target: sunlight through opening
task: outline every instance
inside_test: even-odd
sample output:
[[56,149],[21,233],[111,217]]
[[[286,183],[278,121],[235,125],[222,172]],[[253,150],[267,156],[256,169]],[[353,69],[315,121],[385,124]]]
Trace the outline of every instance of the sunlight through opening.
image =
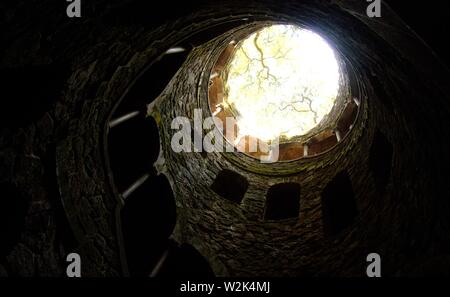
[[225,87],[224,108],[228,109],[236,118],[238,129],[238,138],[245,136],[251,136],[267,142],[271,142],[279,137],[289,139],[293,137],[305,135],[320,123],[331,111],[335,103],[339,87],[339,67],[332,48],[317,33],[292,25],[273,25],[262,29],[243,40],[238,44],[227,68]]

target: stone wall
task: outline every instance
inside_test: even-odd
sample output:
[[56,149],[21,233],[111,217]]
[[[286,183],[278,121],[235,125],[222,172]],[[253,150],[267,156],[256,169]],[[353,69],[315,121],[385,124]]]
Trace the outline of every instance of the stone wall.
[[[167,124],[179,111],[188,114],[192,104],[207,104],[199,77],[205,69],[199,62],[206,61],[211,50],[205,46],[197,48],[161,97],[170,103],[160,110],[160,125],[166,169],[177,197],[178,221],[174,236],[178,241],[191,243],[208,259],[218,275],[364,275],[365,255],[375,251],[382,255],[385,275],[407,274],[416,263],[425,263],[428,258],[442,259],[449,249],[448,186],[445,176],[448,166],[448,73],[420,40],[386,7],[382,23],[364,16],[366,3],[362,1],[235,1],[176,7],[168,5],[159,10],[131,1],[100,1],[84,3],[84,17],[78,20],[66,18],[64,1],[14,1],[2,3],[2,27],[7,28],[1,38],[3,44],[0,70],[6,78],[14,72],[29,73],[30,67],[39,69],[36,77],[15,81],[18,88],[10,87],[6,95],[5,119],[0,138],[0,179],[3,188],[16,189],[21,196],[1,196],[5,199],[23,199],[27,206],[21,227],[11,238],[11,246],[0,256],[0,274],[27,276],[59,276],[65,273],[65,256],[72,251],[79,252],[83,259],[83,276],[115,276],[123,274],[115,213],[118,203],[108,176],[105,154],[105,127],[112,108],[122,97],[136,77],[166,50],[195,33],[219,23],[264,20],[294,20],[310,26],[333,42],[356,71],[356,79],[364,89],[367,114],[359,130],[348,139],[353,145],[341,144],[338,149],[316,160],[310,160],[292,170],[261,168],[240,155],[230,159],[217,154],[208,154],[205,159],[199,155],[175,155],[167,145],[172,132]],[[325,238],[322,231],[320,192],[337,172],[344,169],[350,173],[359,213],[357,223],[336,238]],[[265,194],[269,185],[287,181],[299,182],[302,189],[299,221],[262,222]],[[384,133],[394,147],[391,178],[384,194],[377,193],[368,164],[369,151],[375,129]],[[218,197],[209,188],[221,168],[232,169],[247,177],[251,184],[240,207]],[[48,84],[47,89],[40,84],[28,90],[27,96],[20,96],[40,73]],[[31,105],[37,91],[41,91],[40,104]]]

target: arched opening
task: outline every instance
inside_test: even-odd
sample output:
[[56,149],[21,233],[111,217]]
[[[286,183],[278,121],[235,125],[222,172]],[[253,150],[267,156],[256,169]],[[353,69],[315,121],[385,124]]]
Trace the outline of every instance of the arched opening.
[[174,197],[168,180],[163,175],[147,180],[127,198],[121,213],[122,230],[129,271],[131,276],[148,276],[154,268],[157,263],[160,256],[168,247],[168,238],[171,234],[175,225],[176,217],[176,210]]
[[342,171],[333,178],[324,189],[322,193],[322,210],[323,226],[325,234],[329,236],[333,236],[338,234],[353,223],[358,212],[357,211],[354,194],[350,177],[346,171]]
[[248,187],[248,182],[246,178],[235,172],[230,170],[222,170],[217,176],[212,185],[211,184],[211,189],[220,196],[228,200],[239,204],[242,200]]
[[145,112],[131,119],[112,128],[108,134],[110,164],[116,186],[119,192],[123,192],[135,181],[144,174],[149,172],[154,174],[153,164],[156,160],[158,156],[160,148],[160,143],[158,129],[154,119],[145,115]]
[[268,220],[279,220],[290,219],[298,217],[299,213],[300,203],[300,185],[296,183],[286,183],[282,184],[278,184],[271,187],[268,191],[266,198],[265,219]]

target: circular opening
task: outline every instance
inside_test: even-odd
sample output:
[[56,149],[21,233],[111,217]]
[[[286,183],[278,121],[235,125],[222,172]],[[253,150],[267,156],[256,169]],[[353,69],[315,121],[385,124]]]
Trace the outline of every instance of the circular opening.
[[253,137],[266,142],[271,142],[278,138],[288,140],[298,136],[303,136],[317,126],[333,108],[339,90],[339,66],[332,49],[319,35],[311,31],[292,25],[272,25],[255,32],[239,43],[230,59],[224,83],[225,94],[223,108],[229,109],[236,119],[238,131],[238,139],[245,136]]
[[237,150],[255,158],[272,162],[295,160],[304,157],[312,157],[329,151],[349,133],[356,118],[359,105],[351,100],[343,61],[320,35],[310,30],[291,24],[274,24],[259,28],[242,37],[237,35],[224,47],[214,65],[209,79],[208,98],[209,107],[219,129],[228,143],[234,146]]

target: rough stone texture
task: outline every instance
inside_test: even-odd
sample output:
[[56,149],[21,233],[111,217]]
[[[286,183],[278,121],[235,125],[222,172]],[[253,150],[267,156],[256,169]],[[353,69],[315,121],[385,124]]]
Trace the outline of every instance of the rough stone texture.
[[[308,257],[307,251],[314,246],[314,251],[324,241],[321,222],[320,192],[337,172],[347,167],[350,162],[361,159],[365,151],[352,150],[354,145],[365,145],[359,138],[362,133],[367,116],[363,111],[350,136],[330,153],[305,160],[277,164],[263,165],[259,161],[238,153],[232,154],[208,154],[204,157],[199,153],[178,154],[172,151],[170,141],[175,131],[170,128],[172,119],[178,116],[184,116],[193,120],[193,109],[202,108],[204,118],[208,117],[206,79],[215,61],[214,55],[218,55],[236,33],[231,33],[195,49],[164,92],[152,105],[151,113],[156,119],[161,119],[158,123],[163,136],[164,168],[160,168],[161,172],[169,176],[177,197],[178,223],[173,237],[180,242],[187,242],[206,255],[217,274],[227,270],[226,275],[234,275],[247,276],[264,275],[268,276],[281,275],[295,276],[309,273],[313,264],[304,260],[316,261],[315,257]],[[272,185],[287,182],[298,182],[302,189],[302,202],[299,219],[291,219],[281,222],[263,222],[266,193]],[[247,192],[240,206],[219,197],[211,188],[215,178],[222,169],[232,170],[246,177],[250,184]],[[366,96],[362,93],[353,95]]]
[[[240,276],[282,276],[327,275],[365,276],[365,256],[375,250],[385,259],[384,275],[398,275],[410,263],[438,249],[445,251],[446,243],[430,240],[430,228],[438,222],[424,221],[413,224],[407,213],[422,210],[431,213],[439,210],[423,203],[435,189],[423,179],[418,182],[415,172],[397,170],[402,166],[409,167],[416,151],[426,152],[420,140],[407,129],[413,122],[406,106],[402,109],[394,108],[399,101],[414,97],[419,105],[422,97],[436,92],[438,88],[429,81],[420,83],[417,89],[411,86],[411,74],[420,75],[411,62],[402,57],[381,38],[355,20],[345,19],[353,25],[328,27],[321,24],[321,30],[327,33],[354,71],[359,85],[359,93],[353,94],[360,98],[369,111],[361,115],[350,137],[329,153],[307,160],[282,164],[261,165],[241,154],[209,154],[205,157],[195,153],[177,154],[170,149],[170,140],[175,131],[170,129],[170,122],[177,116],[185,116],[192,119],[194,108],[201,107],[205,110],[207,79],[214,60],[228,42],[216,41],[197,48],[191,54],[183,67],[155,104],[151,112],[158,119],[163,140],[164,167],[159,169],[171,179],[177,200],[178,223],[173,237],[179,241],[192,244],[207,257],[217,274]],[[359,216],[352,226],[335,238],[326,238],[323,233],[320,195],[325,186],[343,169],[349,172],[355,192]],[[273,184],[295,181],[301,185],[302,193],[299,219],[276,222],[262,221],[267,190]],[[376,128],[386,134],[395,147],[393,176],[385,196],[377,192],[368,165],[368,151]],[[231,169],[248,178],[250,186],[240,206],[218,197],[210,187],[221,169]],[[424,122],[421,126],[416,116],[413,133],[429,129]],[[372,83],[377,77],[382,83],[383,94]],[[327,14],[329,7],[313,12]],[[419,166],[424,169],[431,165],[421,161]],[[336,36],[351,36],[351,39],[341,40]],[[299,21],[307,23],[316,17],[312,17]],[[397,199],[404,199],[407,204],[399,203]],[[401,149],[405,144],[409,150]],[[391,230],[388,234],[380,230]],[[213,50],[223,43],[219,50]]]
[[[84,17],[78,20],[65,17],[65,1],[2,1],[2,28],[7,28],[1,38],[1,70],[22,70],[32,66],[44,69],[57,65],[62,84],[53,83],[57,94],[47,96],[51,104],[21,125],[1,128],[0,145],[0,181],[14,184],[30,202],[19,240],[8,254],[0,257],[0,275],[23,276],[64,276],[65,256],[74,251],[82,253],[84,276],[115,276],[124,274],[115,211],[119,204],[109,179],[104,152],[105,125],[112,109],[136,77],[168,48],[202,29],[233,20],[294,20],[311,27],[331,40],[340,51],[346,65],[351,65],[366,97],[362,98],[367,106],[367,117],[360,117],[360,125],[347,140],[329,154],[294,167],[261,167],[242,156],[231,158],[211,153],[207,157],[175,155],[167,145],[171,135],[170,120],[179,110],[189,115],[191,104],[206,104],[204,88],[196,89],[205,65],[195,64],[207,60],[210,49],[202,46],[193,52],[182,70],[162,96],[174,104],[163,107],[158,120],[163,138],[164,165],[158,168],[169,176],[177,197],[178,221],[174,236],[178,241],[192,243],[209,261],[217,275],[290,275],[364,275],[365,257],[370,251],[382,254],[384,275],[408,274],[418,263],[423,263],[424,270],[431,265],[427,259],[445,259],[450,250],[449,203],[449,186],[444,174],[448,171],[448,146],[449,96],[448,70],[442,67],[426,46],[385,6],[383,22],[364,16],[366,5],[364,1],[248,1],[212,2],[203,5],[201,10],[191,13],[171,7],[165,12],[133,9],[134,1],[88,1],[84,3]],[[353,226],[336,238],[324,238],[321,225],[320,191],[343,168],[350,173],[360,215]],[[299,219],[280,222],[262,222],[265,195],[268,187],[278,182],[299,182],[303,192]],[[376,127],[395,145],[391,176],[385,195],[377,194],[368,164],[368,153]],[[249,179],[250,185],[242,204],[237,206],[218,197],[209,188],[221,167],[236,170]],[[52,181],[58,186],[49,186],[42,180],[56,173]],[[73,233],[75,240],[64,240],[67,233]],[[68,225],[60,230],[65,224],[61,217],[67,217]],[[166,21],[159,14],[167,16],[174,21]]]

